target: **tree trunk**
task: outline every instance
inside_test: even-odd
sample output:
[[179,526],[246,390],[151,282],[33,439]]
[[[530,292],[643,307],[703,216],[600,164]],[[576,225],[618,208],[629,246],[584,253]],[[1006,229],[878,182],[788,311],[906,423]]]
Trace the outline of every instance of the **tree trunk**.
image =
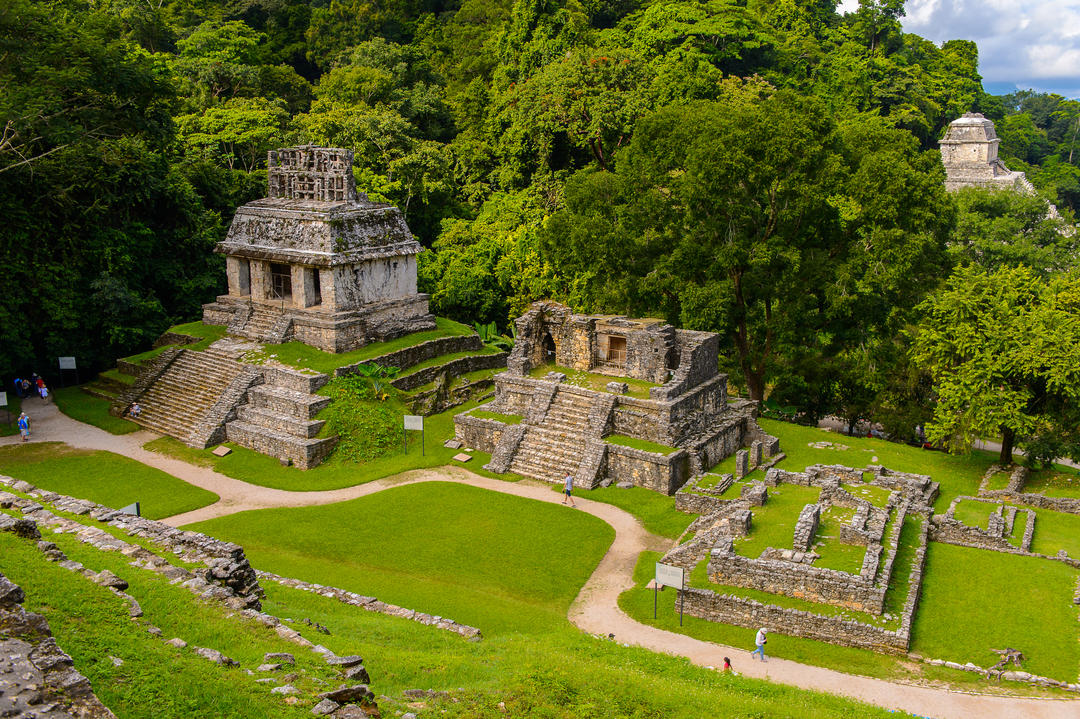
[[749,399],[755,401],[759,402],[763,401],[764,395],[764,374],[756,372],[748,371],[745,374]]
[[1001,451],[999,457],[999,464],[1003,467],[1009,467],[1012,463],[1012,455],[1015,439],[1015,433],[1011,428],[1002,427],[1002,436]]

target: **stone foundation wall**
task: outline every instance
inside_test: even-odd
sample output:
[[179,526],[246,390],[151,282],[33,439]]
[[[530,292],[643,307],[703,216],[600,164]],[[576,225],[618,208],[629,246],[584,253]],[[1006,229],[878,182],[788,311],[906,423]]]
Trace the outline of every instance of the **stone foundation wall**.
[[901,630],[893,631],[838,617],[820,615],[798,610],[782,608],[735,596],[692,588],[678,593],[676,601],[676,611],[680,598],[685,599],[684,610],[686,614],[711,621],[752,628],[767,627],[773,632],[792,636],[808,638],[835,644],[893,654],[905,654],[909,646],[909,635]]
[[225,304],[218,302],[203,305],[203,315],[202,320],[204,324],[213,325],[228,326],[236,313],[237,307],[231,304]]
[[307,469],[317,466],[330,454],[337,442],[337,437],[328,438],[324,440],[305,444],[295,443],[285,443],[265,434],[250,432],[235,423],[226,424],[226,439],[241,444],[259,453],[288,460],[299,469]]
[[281,387],[305,394],[314,394],[326,384],[330,379],[329,375],[320,373],[315,374],[289,369],[271,366],[262,366],[261,370],[266,384]]
[[446,337],[426,341],[404,349],[378,356],[366,361],[340,367],[335,370],[335,376],[344,376],[356,373],[359,366],[366,364],[375,364],[385,367],[396,367],[403,370],[442,355],[478,350],[484,347],[477,334],[460,336]]
[[707,568],[709,580],[718,584],[748,588],[780,595],[791,596],[880,615],[883,609],[886,586],[864,582],[857,576],[834,570],[776,560],[751,559],[732,553],[726,555],[714,550]]
[[663,455],[614,444],[607,444],[606,476],[617,482],[631,481],[635,486],[643,487],[669,495],[673,494],[689,479],[688,468],[688,456],[684,449],[668,455]]
[[475,417],[467,413],[463,413],[454,416],[455,437],[466,446],[491,454],[494,450],[507,426],[501,422],[492,419]]
[[660,415],[659,409],[654,402],[630,397],[620,396],[617,400],[616,406],[612,414],[612,429],[613,433],[665,444],[659,431]]
[[427,367],[411,374],[395,379],[390,383],[397,389],[407,391],[420,387],[433,381],[444,372],[452,376],[458,376],[473,371],[506,367],[507,352],[501,352],[495,354],[467,356],[453,360],[441,365]]

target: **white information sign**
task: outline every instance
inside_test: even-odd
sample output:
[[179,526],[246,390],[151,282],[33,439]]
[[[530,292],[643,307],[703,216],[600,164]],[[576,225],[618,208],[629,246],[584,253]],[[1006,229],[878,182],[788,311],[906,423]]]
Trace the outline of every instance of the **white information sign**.
[[0,392],[0,406],[8,406],[7,392]]
[[655,580],[657,585],[676,587],[680,589],[684,588],[684,569],[680,567],[656,563]]
[[404,429],[409,430],[423,430],[423,416],[405,415],[404,418]]
[[64,370],[74,370],[77,368],[76,363],[76,358],[72,356],[67,357],[59,357],[59,369]]

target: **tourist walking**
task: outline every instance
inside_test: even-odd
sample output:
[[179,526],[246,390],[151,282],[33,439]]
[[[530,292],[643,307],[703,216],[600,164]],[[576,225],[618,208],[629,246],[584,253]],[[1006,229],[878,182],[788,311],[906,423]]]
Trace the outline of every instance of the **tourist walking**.
[[29,441],[30,435],[30,418],[25,412],[21,412],[17,421],[18,428],[23,442]]
[[564,497],[563,504],[567,504],[567,499],[569,499],[569,506],[576,507],[572,494],[573,484],[573,475],[568,472],[564,481]]
[[761,662],[767,662],[764,649],[767,642],[767,634],[768,632],[766,628],[760,628],[756,634],[755,641],[756,649],[752,652],[751,657],[755,654],[760,654]]

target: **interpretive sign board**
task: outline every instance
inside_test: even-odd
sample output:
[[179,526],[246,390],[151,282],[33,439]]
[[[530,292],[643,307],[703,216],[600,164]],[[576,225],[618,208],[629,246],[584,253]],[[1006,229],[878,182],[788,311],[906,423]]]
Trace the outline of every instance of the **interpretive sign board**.
[[73,355],[68,357],[59,357],[59,369],[64,370],[73,370],[77,369],[76,359]]
[[404,415],[403,424],[403,435],[405,443],[405,450],[407,453],[407,430],[416,430],[421,432],[421,441],[422,457],[425,452],[424,444],[423,423],[424,417],[416,415]]
[[684,590],[685,570],[680,567],[664,564],[657,562],[655,566],[654,597],[654,621],[657,616],[657,608],[658,600],[657,595],[660,588],[667,586],[675,587],[680,590],[679,594],[680,600],[680,626],[682,626],[683,620]]

